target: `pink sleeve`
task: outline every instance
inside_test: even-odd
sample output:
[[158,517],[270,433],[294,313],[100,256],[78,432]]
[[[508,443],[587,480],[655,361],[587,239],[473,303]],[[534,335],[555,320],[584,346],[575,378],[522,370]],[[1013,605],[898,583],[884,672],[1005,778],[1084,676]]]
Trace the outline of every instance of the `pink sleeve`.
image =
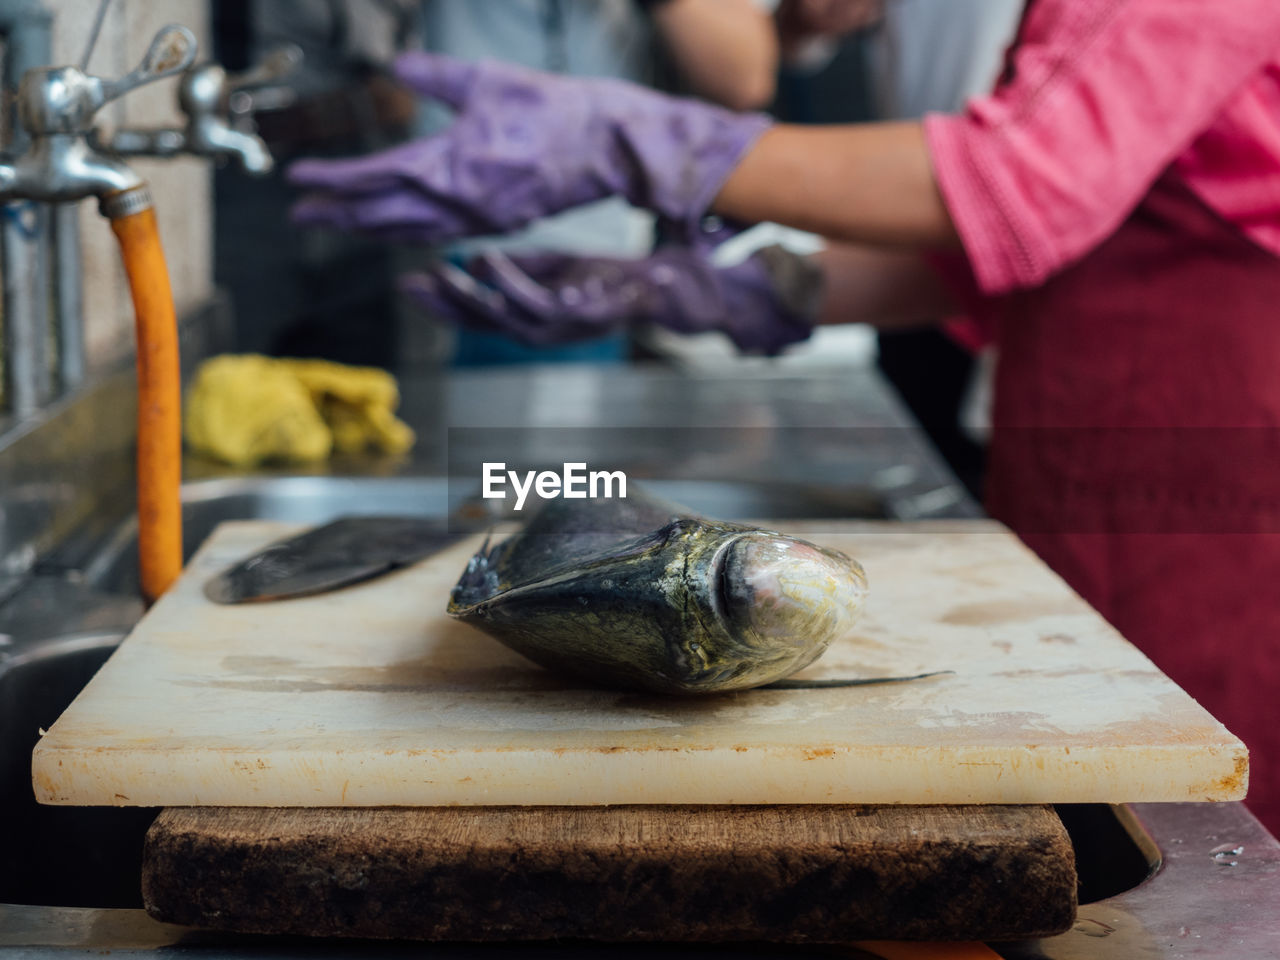
[[1232,96],[1280,50],[1280,3],[1275,0],[1035,0],[1014,59],[1014,79],[988,97],[972,101],[964,115],[926,117],[925,130],[936,177],[982,290],[989,295],[1038,284],[1097,245],[1120,225],[1167,166],[1208,127]]

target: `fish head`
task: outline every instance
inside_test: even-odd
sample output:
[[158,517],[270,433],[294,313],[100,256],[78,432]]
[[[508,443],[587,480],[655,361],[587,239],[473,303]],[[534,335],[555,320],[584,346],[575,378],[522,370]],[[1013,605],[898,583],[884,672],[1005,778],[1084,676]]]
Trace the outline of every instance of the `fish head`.
[[848,634],[866,599],[867,581],[861,565],[843,554],[791,537],[765,531],[733,534],[717,549],[707,572],[711,586],[706,595],[715,627],[684,643],[683,658],[707,684],[723,689],[738,689],[771,682],[797,671],[821,655],[833,641]]
[[660,526],[618,538],[611,529],[602,547],[578,530],[571,536],[526,531],[473,559],[450,599],[449,614],[478,627],[538,664],[600,685],[677,695],[720,693],[765,685],[802,669],[848,632],[866,597],[866,580],[860,565],[841,553],[768,530],[678,514]]

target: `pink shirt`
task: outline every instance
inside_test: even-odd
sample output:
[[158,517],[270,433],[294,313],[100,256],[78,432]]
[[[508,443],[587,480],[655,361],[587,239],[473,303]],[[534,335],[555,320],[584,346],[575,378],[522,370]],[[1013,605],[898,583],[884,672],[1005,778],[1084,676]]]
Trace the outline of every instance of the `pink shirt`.
[[1209,207],[1237,226],[1256,243],[1280,256],[1280,0],[1036,0],[1026,20],[1014,58],[1015,77],[988,97],[971,101],[963,115],[926,117],[925,130],[937,179],[981,290],[989,295],[1036,285],[1090,251],[1117,229],[1170,164]]

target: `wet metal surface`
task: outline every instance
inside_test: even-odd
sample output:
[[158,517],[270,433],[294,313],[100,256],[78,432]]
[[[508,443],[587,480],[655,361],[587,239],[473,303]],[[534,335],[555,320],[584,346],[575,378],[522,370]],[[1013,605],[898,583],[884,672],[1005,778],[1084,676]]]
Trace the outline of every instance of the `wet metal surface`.
[[1280,845],[1239,803],[1225,804],[1139,804],[1131,808],[1135,825],[1147,834],[1159,853],[1160,863],[1154,875],[1134,888],[1107,899],[1080,907],[1074,930],[1055,938],[997,948],[1007,960],[1203,960],[1228,957],[1253,958],[1280,957]]

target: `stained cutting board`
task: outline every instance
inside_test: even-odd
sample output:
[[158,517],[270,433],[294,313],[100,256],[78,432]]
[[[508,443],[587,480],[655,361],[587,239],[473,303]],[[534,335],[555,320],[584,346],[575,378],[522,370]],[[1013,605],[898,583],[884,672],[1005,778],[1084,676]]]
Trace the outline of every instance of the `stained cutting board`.
[[440,940],[550,939],[834,942],[865,939],[993,940],[1049,936],[1069,929],[1076,912],[1076,875],[1070,839],[1051,807],[1036,806],[803,806],[672,807],[272,808],[182,808],[163,811],[148,834],[143,861],[143,894],[149,913],[162,921],[238,932]]
[[480,540],[463,543],[416,566],[362,586],[302,600],[224,608],[205,600],[199,588],[210,575],[294,528],[264,523],[224,524],[38,745],[32,763],[37,799],[50,804],[277,806],[900,803],[927,804],[1236,800],[1246,791],[1247,755],[1244,746],[1133,648],[1001,526],[986,522],[918,525],[823,522],[782,527],[857,556],[868,570],[872,596],[857,631],[806,671],[807,676],[892,675],[950,668],[953,674],[904,684],[820,690],[755,690],[703,699],[673,699],[597,690],[551,674],[443,613],[447,592]]

